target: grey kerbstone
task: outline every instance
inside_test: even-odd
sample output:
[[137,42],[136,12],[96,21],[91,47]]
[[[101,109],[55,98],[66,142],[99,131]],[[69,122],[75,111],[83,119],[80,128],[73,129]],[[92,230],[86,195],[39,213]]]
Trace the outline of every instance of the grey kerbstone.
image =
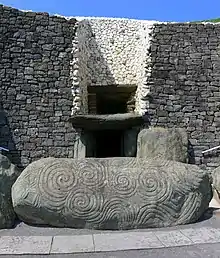
[[172,230],[174,231],[169,231],[165,232],[161,231],[162,232],[155,232],[155,234],[158,238],[166,247],[179,246],[185,245],[189,245],[193,244],[193,242],[179,231],[177,230]]
[[212,191],[208,174],[196,166],[172,161],[129,158],[109,158],[97,159],[93,158],[81,159],[65,159],[45,158],[32,163],[25,169],[16,181],[12,188],[12,193],[13,207],[19,218],[25,222],[36,224],[49,225],[61,227],[89,228],[102,229],[121,229],[151,227],[165,227],[174,225],[191,223],[197,221],[208,207],[212,196]]
[[128,233],[121,233],[115,234],[117,233],[103,234],[94,234],[94,238],[95,250],[96,252],[103,251],[101,252],[108,251],[131,250],[155,248],[158,248],[165,247],[159,240],[155,235],[153,232],[130,232]]
[[51,245],[52,241],[52,237],[50,236],[1,236],[0,241],[0,255],[13,255],[34,254],[49,254],[50,252]]
[[140,132],[138,136],[137,151],[137,157],[144,158],[155,158],[162,159],[173,160],[181,162],[188,162],[188,141],[187,134],[184,129],[176,128],[169,129],[161,128],[155,127],[157,128],[144,129]]
[[215,243],[220,242],[220,234],[219,229],[212,228],[208,227],[204,227],[202,228],[184,229],[179,231],[182,233],[194,243],[196,244],[209,243]]
[[11,197],[11,188],[17,178],[19,174],[19,171],[17,167],[13,164],[10,161],[7,157],[1,154],[0,155],[0,228],[11,228],[14,224],[16,216],[13,209]]
[[61,254],[70,253],[78,253],[93,252],[95,249],[93,241],[93,236],[91,235],[78,235],[76,236],[55,236],[53,239],[52,247],[51,248],[51,252],[52,254],[56,254],[63,253]]

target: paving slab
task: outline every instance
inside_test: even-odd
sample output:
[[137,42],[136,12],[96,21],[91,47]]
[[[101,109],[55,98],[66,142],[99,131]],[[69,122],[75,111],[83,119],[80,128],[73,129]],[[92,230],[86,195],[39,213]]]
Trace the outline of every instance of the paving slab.
[[220,233],[219,229],[216,229],[208,227],[201,227],[203,228],[190,229],[186,229],[180,230],[182,234],[183,234],[187,237],[192,240],[192,242],[196,244],[205,243],[216,243],[220,242]]
[[219,209],[210,209],[203,219],[196,223],[186,225],[182,225],[168,228],[148,229],[138,229],[125,231],[95,230],[45,227],[39,227],[27,225],[23,223],[18,224],[14,229],[10,229],[0,230],[0,256],[4,254],[12,256],[16,254],[21,255],[28,254],[33,255],[37,254],[54,256],[74,254],[74,257],[86,253],[91,254],[96,252],[97,253],[105,254],[105,252],[117,251],[142,250],[166,249],[171,247],[192,246],[196,244],[218,243],[220,247],[220,222]]
[[192,240],[191,240],[182,233],[180,231],[176,230],[174,230],[165,232],[156,231],[155,234],[158,238],[166,247],[181,246],[187,245],[191,245],[193,244]]
[[46,236],[35,236],[29,237],[23,236],[17,237],[19,236],[1,236],[0,239],[0,254],[7,254],[9,255],[14,254],[18,255],[27,254],[49,254],[52,242],[52,237]]
[[93,236],[91,235],[81,235],[77,236],[55,236],[53,239],[53,241],[50,254],[60,254],[77,253],[94,252],[94,247]]
[[204,244],[187,246],[175,247],[170,248],[170,247],[165,248],[140,250],[133,250],[121,251],[109,252],[89,253],[67,254],[61,254],[41,255],[9,255],[11,256],[5,255],[0,255],[0,258],[39,258],[178,258],[220,258],[220,243],[217,244]]
[[130,232],[128,233],[121,233],[115,234],[117,233],[107,234],[94,234],[94,240],[95,250],[96,252],[111,251],[126,250],[139,249],[160,248],[165,247],[159,240],[154,233],[150,232]]

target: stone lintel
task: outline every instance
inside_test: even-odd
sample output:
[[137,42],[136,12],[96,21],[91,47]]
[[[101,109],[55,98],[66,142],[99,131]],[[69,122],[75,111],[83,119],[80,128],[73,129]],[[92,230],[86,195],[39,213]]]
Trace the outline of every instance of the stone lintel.
[[74,128],[80,128],[86,130],[124,130],[135,126],[139,126],[145,124],[145,120],[143,116],[141,115],[130,113],[126,113],[122,114],[112,114],[96,115],[92,114],[84,115],[78,115],[72,116],[69,120],[73,125]]

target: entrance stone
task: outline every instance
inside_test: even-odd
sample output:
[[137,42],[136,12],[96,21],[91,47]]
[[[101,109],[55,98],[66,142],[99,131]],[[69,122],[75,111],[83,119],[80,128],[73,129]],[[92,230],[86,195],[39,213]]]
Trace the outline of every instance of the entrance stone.
[[128,229],[154,227],[165,227],[196,222],[206,210],[212,197],[212,190],[208,174],[196,166],[172,161],[129,158],[123,158],[97,159],[93,158],[83,159],[66,159],[46,158],[32,163],[25,169],[16,181],[12,188],[12,197],[14,209],[21,220],[28,223],[64,227],[83,228],[106,229]]

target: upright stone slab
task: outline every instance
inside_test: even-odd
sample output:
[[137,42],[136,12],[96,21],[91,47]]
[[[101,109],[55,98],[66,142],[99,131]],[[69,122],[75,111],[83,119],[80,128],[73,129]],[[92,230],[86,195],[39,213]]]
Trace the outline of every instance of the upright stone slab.
[[209,177],[205,172],[196,166],[172,161],[160,161],[131,158],[115,158],[97,159],[93,158],[83,159],[64,159],[46,158],[32,163],[24,170],[15,183],[12,188],[12,197],[14,209],[20,219],[27,223],[47,225],[62,227],[108,229],[125,229],[132,228],[165,227],[189,223],[197,221],[207,208],[212,197],[212,192]]
[[164,159],[187,163],[188,161],[188,141],[187,134],[184,129],[176,128],[171,128],[166,129],[157,127],[157,128],[144,129],[140,132],[138,136],[137,151],[137,157],[142,158],[149,158]]
[[15,215],[12,204],[11,195],[11,188],[13,184],[17,178],[19,174],[19,170],[17,169],[15,165],[11,164],[11,163],[7,157],[1,154],[0,155],[0,228],[11,228],[14,224],[16,215]]
[[214,189],[220,194],[220,166],[216,168],[212,171],[211,172],[210,176],[211,178],[212,184]]
[[124,155],[124,156],[129,157],[135,157],[137,153],[137,140],[138,134],[141,129],[140,127],[134,127],[124,131],[123,143]]

